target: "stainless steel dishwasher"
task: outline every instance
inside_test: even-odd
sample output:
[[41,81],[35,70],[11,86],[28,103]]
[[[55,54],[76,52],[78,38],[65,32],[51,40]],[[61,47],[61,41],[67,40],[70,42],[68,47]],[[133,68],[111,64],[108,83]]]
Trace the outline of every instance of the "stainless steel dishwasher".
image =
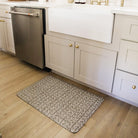
[[12,18],[13,30],[15,45],[16,56],[22,60],[27,62],[40,68],[43,69],[45,65],[44,64],[44,55],[44,36],[46,28],[45,27],[45,11],[44,9],[20,7],[12,7],[11,10]]

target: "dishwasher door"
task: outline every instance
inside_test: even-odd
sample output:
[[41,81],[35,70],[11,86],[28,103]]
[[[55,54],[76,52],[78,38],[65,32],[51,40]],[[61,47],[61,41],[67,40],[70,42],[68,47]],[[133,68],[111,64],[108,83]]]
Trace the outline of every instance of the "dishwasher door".
[[44,68],[44,46],[45,22],[44,17],[45,12],[44,9],[39,9],[20,7],[14,7],[10,13],[12,14],[12,19],[13,29],[15,44],[16,56],[22,60],[26,61],[27,62],[40,68]]

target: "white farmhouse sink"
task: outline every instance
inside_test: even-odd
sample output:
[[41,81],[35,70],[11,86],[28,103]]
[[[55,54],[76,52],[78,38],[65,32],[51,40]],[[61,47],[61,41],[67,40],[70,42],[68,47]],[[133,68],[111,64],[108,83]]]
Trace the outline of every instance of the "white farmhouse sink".
[[93,5],[87,6],[89,5],[85,6],[70,6],[72,5],[64,7],[59,7],[49,8],[48,12],[49,26],[49,31],[57,32],[71,35],[94,40],[103,42],[107,43],[111,43],[112,36],[113,24],[114,16],[111,11],[112,9],[111,7],[103,6],[91,6]]

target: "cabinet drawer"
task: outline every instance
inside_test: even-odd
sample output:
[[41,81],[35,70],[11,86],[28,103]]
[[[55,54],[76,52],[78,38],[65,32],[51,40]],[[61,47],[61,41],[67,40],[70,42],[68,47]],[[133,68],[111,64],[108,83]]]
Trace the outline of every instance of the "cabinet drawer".
[[136,74],[138,74],[138,43],[126,41],[121,41],[120,49],[118,59],[117,68],[122,70]]
[[9,14],[10,8],[10,6],[0,5],[0,17],[11,18],[11,15]]
[[120,71],[117,70],[116,72],[114,84],[113,93],[114,94],[118,96],[134,103],[138,104],[138,76],[132,75],[131,74]]
[[121,38],[123,39],[130,40],[138,42],[138,17],[134,16],[120,16],[120,19],[119,19],[121,23],[120,30],[121,34]]

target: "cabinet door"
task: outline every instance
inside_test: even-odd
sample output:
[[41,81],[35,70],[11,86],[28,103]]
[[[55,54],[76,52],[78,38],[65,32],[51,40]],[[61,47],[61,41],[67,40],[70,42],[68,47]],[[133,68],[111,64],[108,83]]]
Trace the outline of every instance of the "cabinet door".
[[121,70],[122,70],[136,74],[138,74],[138,43],[127,41],[122,40],[121,42],[119,54],[118,59],[117,68]]
[[68,76],[73,77],[73,73],[74,59],[74,45],[72,41],[64,39],[62,39],[50,36],[45,36],[45,52],[46,56],[45,54],[46,60],[45,58],[46,63],[46,67],[48,67],[56,71],[64,74]]
[[1,18],[0,19],[0,49],[5,50],[6,50],[6,23],[5,19]]
[[7,47],[6,47],[8,52],[10,52],[14,54],[15,54],[15,49],[13,36],[13,32],[11,19],[7,19],[6,22],[6,33],[7,43]]
[[81,43],[81,44],[75,46],[75,79],[76,79],[90,85],[99,89],[101,89],[107,92],[111,92],[113,80],[114,73],[116,60],[116,52],[111,51],[96,47],[87,45]]

